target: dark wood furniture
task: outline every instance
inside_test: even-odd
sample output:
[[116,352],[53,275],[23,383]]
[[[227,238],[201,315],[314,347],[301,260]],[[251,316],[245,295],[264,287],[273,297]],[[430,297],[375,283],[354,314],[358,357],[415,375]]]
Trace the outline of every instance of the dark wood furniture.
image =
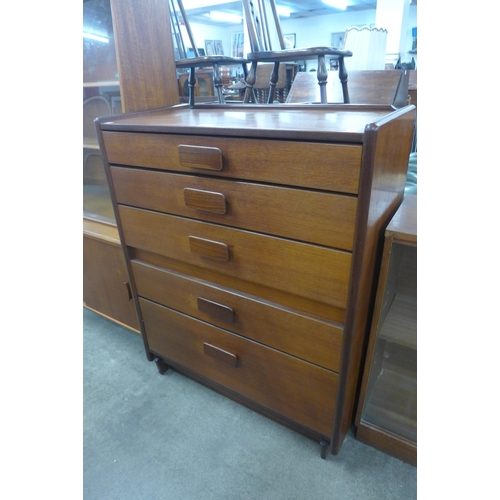
[[213,97],[215,94],[213,79],[213,69],[199,69],[195,71],[195,79],[196,83],[192,90],[189,87],[189,81],[192,76],[190,72],[180,74],[178,78],[179,84],[179,93],[181,97],[190,97],[190,92],[193,92],[194,97]]
[[100,314],[139,333],[139,325],[133,302],[130,298],[127,272],[101,156],[93,122],[96,117],[116,113],[122,108],[126,111],[136,111],[179,104],[179,96],[173,52],[172,36],[169,27],[169,8],[163,0],[118,0],[88,0],[83,3],[84,25],[92,35],[92,27],[108,37],[106,42],[84,37],[83,80],[84,105],[83,124],[83,306]]
[[[409,71],[401,70],[358,70],[349,72],[349,95],[351,104],[378,104],[391,105],[397,108],[407,105],[409,90]],[[296,103],[319,102],[320,94],[316,77],[313,73],[299,72],[295,77],[287,98],[286,103]],[[342,100],[342,88],[337,78],[329,77],[326,87],[327,98],[328,102],[337,102]]]
[[410,104],[416,105],[414,106],[417,107],[417,70],[409,70],[409,90],[408,88],[410,99]]
[[192,110],[188,105],[100,119],[97,124],[99,140],[106,157],[106,169],[148,360],[156,360],[161,374],[170,367],[321,443],[321,455],[337,454],[352,423],[363,353],[375,291],[374,285],[380,260],[383,230],[402,200],[415,114],[413,106],[394,111],[391,107],[341,106],[239,105],[200,104]]
[[[247,74],[247,59],[239,57],[226,56],[222,55],[210,55],[200,56],[197,46],[182,0],[170,0],[170,17],[172,25],[173,34],[179,54],[175,61],[176,67],[181,69],[185,68],[189,68],[189,78],[188,82],[189,92],[189,103],[192,108],[195,104],[195,91],[197,80],[195,72],[197,68],[202,68],[211,67],[216,96],[221,104],[225,102],[224,95],[222,91],[223,81],[221,71],[221,66],[226,66],[237,65],[242,67],[245,78]],[[185,28],[190,41],[194,56],[193,58],[187,58],[183,39],[181,31],[181,26]]]
[[152,109],[178,104],[180,100],[178,91],[177,76],[174,63],[174,52],[172,34],[170,28],[170,13],[168,5],[164,0],[111,0],[111,5],[118,70],[120,78],[120,88],[123,111],[128,112]]
[[385,231],[385,244],[376,300],[375,309],[356,420],[356,438],[413,465],[417,465],[417,196],[411,195],[405,197],[404,201]]
[[132,330],[139,332],[139,324],[132,298],[130,285],[123,253],[116,226],[101,224],[95,221],[84,219],[83,224],[83,299],[85,307],[103,316]]
[[[243,0],[244,11],[251,51],[247,56],[248,60],[251,64],[251,68],[246,79],[247,87],[244,102],[250,102],[251,94],[256,78],[257,64],[263,62],[273,62],[275,68],[271,75],[269,87],[268,103],[273,103],[275,96],[275,88],[278,81],[280,63],[292,62],[302,60],[317,59],[318,63],[316,74],[320,90],[320,100],[323,104],[327,103],[326,86],[328,74],[326,66],[325,57],[330,56],[338,59],[339,68],[338,75],[340,79],[343,91],[343,98],[341,102],[350,103],[347,81],[348,77],[344,61],[344,57],[352,57],[352,52],[332,47],[287,48],[284,39],[276,6],[275,0]],[[272,45],[275,33],[279,41],[280,47],[273,50]]]

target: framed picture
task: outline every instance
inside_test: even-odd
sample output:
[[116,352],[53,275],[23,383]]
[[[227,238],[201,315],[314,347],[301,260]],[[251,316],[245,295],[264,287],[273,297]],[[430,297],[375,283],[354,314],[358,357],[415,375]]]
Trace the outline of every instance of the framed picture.
[[215,55],[214,45],[214,41],[212,40],[205,40],[205,51],[207,56],[210,56]]
[[345,32],[333,33],[331,35],[331,46],[335,48],[342,49],[343,49],[344,43],[344,38]]
[[296,34],[294,33],[292,34],[285,34],[283,35],[286,49],[296,48]]
[[218,55],[223,55],[223,50],[222,41],[220,40],[214,40],[214,46],[215,54]]
[[244,57],[244,33],[242,32],[235,32],[237,33],[232,33],[231,38],[231,56],[234,57]]

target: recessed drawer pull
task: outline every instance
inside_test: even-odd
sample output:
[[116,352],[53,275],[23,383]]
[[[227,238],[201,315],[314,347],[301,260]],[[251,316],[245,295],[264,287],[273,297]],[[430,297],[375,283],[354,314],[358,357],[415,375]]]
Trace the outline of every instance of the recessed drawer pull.
[[219,148],[202,146],[193,146],[180,144],[178,147],[178,151],[180,164],[184,167],[198,169],[218,170],[218,171],[222,170],[223,165],[222,152]]
[[238,364],[238,359],[237,355],[231,353],[207,343],[204,343],[203,346],[205,354],[236,368]]
[[184,197],[185,205],[191,208],[208,212],[219,214],[226,214],[226,199],[224,194],[210,191],[188,188],[184,188]]
[[209,300],[201,297],[197,297],[198,310],[224,322],[229,324],[234,322],[234,313],[233,309],[229,307]]
[[192,253],[197,254],[201,256],[223,261],[229,261],[229,249],[226,244],[193,236],[189,236],[190,249]]

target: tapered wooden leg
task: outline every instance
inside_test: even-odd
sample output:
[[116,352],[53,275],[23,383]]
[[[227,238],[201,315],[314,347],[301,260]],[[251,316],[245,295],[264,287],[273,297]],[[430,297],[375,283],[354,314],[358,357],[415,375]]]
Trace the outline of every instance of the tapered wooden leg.
[[246,86],[244,98],[244,103],[249,103],[252,97],[255,96],[253,87],[256,81],[257,62],[255,61],[251,63],[251,68],[246,79]]
[[168,372],[169,366],[160,358],[156,358],[155,361],[159,372],[162,376],[167,370]]
[[327,104],[327,96],[326,87],[327,79],[328,75],[326,67],[325,58],[324,56],[319,56],[318,59],[317,77],[320,88],[320,100],[322,104]]
[[279,62],[275,62],[273,70],[271,74],[270,81],[270,86],[269,93],[267,101],[267,104],[271,104],[274,102],[275,92],[276,87],[279,77]]
[[345,103],[350,103],[350,98],[348,90],[348,83],[347,85],[348,78],[348,74],[345,65],[344,61],[344,57],[340,57],[339,60],[339,76],[341,83],[343,92],[344,102]]
[[188,81],[189,93],[189,104],[193,109],[195,102],[195,91],[196,79],[195,68],[193,67],[191,68],[190,69],[190,76]]
[[214,85],[219,104],[224,104],[225,101],[224,98],[222,90],[223,85],[222,78],[219,66],[218,64],[213,64],[213,77]]
[[[252,88],[249,92],[249,97],[248,102],[257,103],[257,99],[254,88]],[[242,66],[244,77],[245,82],[247,82],[248,74],[249,74],[247,64],[243,62]],[[245,98],[246,96],[246,89],[245,91]],[[246,102],[248,101],[243,101]]]

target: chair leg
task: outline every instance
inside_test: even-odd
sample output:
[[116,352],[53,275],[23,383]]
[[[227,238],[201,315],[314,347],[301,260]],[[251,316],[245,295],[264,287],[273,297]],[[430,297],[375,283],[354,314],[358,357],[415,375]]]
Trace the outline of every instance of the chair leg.
[[318,57],[318,66],[317,73],[318,83],[320,87],[320,100],[322,104],[327,104],[327,97],[326,86],[328,74],[326,68],[325,57],[322,55]]
[[279,61],[274,63],[273,71],[271,72],[270,83],[269,93],[267,101],[267,104],[271,104],[274,102],[276,86],[279,78],[279,65],[280,65]]
[[349,102],[350,104],[350,98],[349,94],[347,80],[348,82],[348,74],[345,65],[344,61],[344,57],[340,57],[339,60],[339,77],[341,82],[343,93],[344,103],[348,104]]
[[253,87],[256,81],[257,62],[253,61],[251,65],[251,69],[246,78],[246,86],[244,98],[244,103],[249,103],[252,97],[256,99],[255,93]]
[[[258,102],[254,87],[252,88],[250,92],[249,101],[247,102],[251,102],[256,103]],[[243,62],[242,66],[244,77],[245,82],[247,82],[248,74],[249,74],[247,66],[247,64]],[[245,91],[245,96],[246,94],[246,89]]]
[[220,69],[218,64],[213,64],[213,77],[215,90],[217,95],[219,105],[220,104],[224,104],[225,102],[222,90],[223,83],[221,74]]
[[191,68],[190,69],[190,76],[188,81],[189,93],[189,104],[192,109],[194,107],[195,95],[194,97],[195,92],[196,78],[195,72],[195,68],[193,67]]

